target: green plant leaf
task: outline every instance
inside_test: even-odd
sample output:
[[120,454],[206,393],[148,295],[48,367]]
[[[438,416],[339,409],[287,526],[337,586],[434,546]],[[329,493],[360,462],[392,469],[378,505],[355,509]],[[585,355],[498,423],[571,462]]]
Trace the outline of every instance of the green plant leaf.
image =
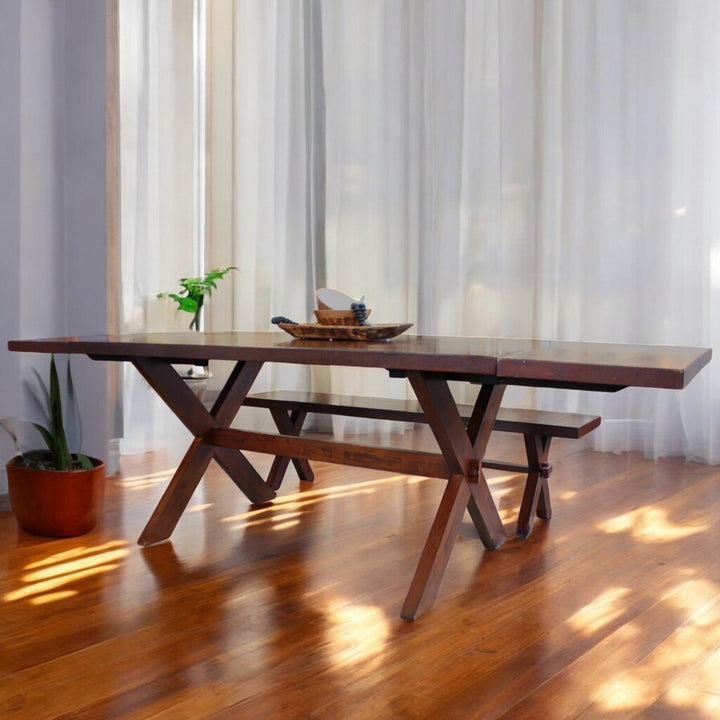
[[204,296],[211,294],[213,289],[217,289],[217,280],[222,279],[229,271],[237,269],[235,265],[211,270],[202,277],[180,278],[179,282],[181,289],[179,294],[171,292],[163,293],[158,293],[157,298],[172,298],[178,305],[178,309],[182,311],[192,313],[194,317],[190,324],[191,328],[199,329],[199,314]]
[[89,457],[81,453],[77,453],[76,457],[78,462],[80,463],[82,469],[88,470],[93,469],[94,466],[92,462]]
[[198,301],[192,297],[186,297],[181,299],[179,303],[179,309],[186,312],[191,313],[196,313],[198,308]]
[[50,376],[50,405],[49,409],[50,421],[50,428],[54,441],[55,450],[53,461],[56,465],[57,469],[62,470],[70,468],[70,453],[67,444],[64,427],[61,396],[59,380],[54,355],[51,355]]
[[80,414],[71,367],[71,360],[68,358],[66,366],[66,390],[67,402],[65,410],[67,440],[69,449],[78,451],[82,446],[82,420]]
[[55,438],[51,432],[45,427],[38,423],[31,423],[35,427],[42,437],[49,451],[54,458],[56,454]]

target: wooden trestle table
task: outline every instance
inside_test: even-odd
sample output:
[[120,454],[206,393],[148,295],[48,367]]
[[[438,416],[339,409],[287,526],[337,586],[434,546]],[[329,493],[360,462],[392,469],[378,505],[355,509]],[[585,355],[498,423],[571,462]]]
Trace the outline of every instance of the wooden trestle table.
[[[711,349],[701,348],[550,341],[528,339],[405,335],[383,342],[298,340],[279,332],[185,333],[110,335],[10,341],[7,347],[16,352],[84,354],[95,360],[131,362],[195,437],[138,540],[141,545],[153,545],[169,538],[208,465],[213,457],[252,503],[268,503],[276,495],[242,452],[253,451],[445,479],[447,484],[400,614],[410,621],[433,604],[466,508],[486,548],[498,548],[507,537],[482,471],[482,461],[506,386],[519,385],[613,392],[630,386],[675,389],[683,389],[711,358]],[[370,446],[298,437],[292,434],[274,434],[232,429],[231,424],[264,363],[385,368],[392,376],[408,378],[439,447],[439,453]],[[237,363],[210,411],[204,407],[171,365],[216,359]],[[480,390],[467,428],[461,417],[448,385],[449,380],[480,384]]]

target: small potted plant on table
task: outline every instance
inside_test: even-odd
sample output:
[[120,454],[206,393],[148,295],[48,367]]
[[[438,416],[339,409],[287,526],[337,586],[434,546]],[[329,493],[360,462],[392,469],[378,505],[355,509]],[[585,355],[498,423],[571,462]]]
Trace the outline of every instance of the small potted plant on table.
[[[38,449],[22,452],[20,448],[18,423],[9,419],[0,420],[0,424],[11,434],[18,453],[6,464],[10,505],[20,527],[29,532],[45,536],[66,537],[84,534],[94,528],[102,508],[104,493],[105,467],[103,461],[69,450],[65,427],[60,386],[54,355],[50,364],[49,390],[40,378],[40,386],[46,406],[46,425],[32,423],[45,442],[47,449]],[[74,406],[74,394],[70,372],[68,366],[68,406]]]
[[213,289],[217,289],[217,281],[223,278],[227,273],[236,268],[232,266],[211,270],[202,277],[186,278],[180,278],[181,289],[177,293],[171,292],[158,293],[157,298],[170,298],[176,302],[179,310],[192,314],[192,319],[189,326],[191,330],[199,331],[201,315],[204,304],[205,297],[211,295]]
[[[213,290],[217,288],[217,281],[236,268],[235,265],[212,270],[201,277],[180,278],[180,289],[177,293],[173,292],[162,292],[157,294],[157,298],[169,298],[177,302],[177,309],[192,314],[189,329],[200,332],[202,312],[205,302],[205,298],[211,296]],[[210,375],[207,361],[194,363],[189,365],[174,365],[177,371],[199,399],[203,400]]]

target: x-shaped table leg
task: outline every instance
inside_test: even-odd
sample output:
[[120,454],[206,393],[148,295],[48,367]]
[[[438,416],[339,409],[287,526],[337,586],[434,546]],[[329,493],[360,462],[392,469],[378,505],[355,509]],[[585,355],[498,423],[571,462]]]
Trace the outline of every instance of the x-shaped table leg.
[[553,468],[548,461],[549,451],[552,438],[548,436],[537,436],[525,434],[525,441],[529,470],[518,519],[516,534],[520,537],[528,537],[532,530],[536,516],[545,519],[550,519],[552,514],[548,484],[548,480]]
[[467,430],[445,379],[430,374],[412,371],[407,375],[448,466],[450,476],[401,612],[403,619],[412,620],[434,602],[466,509],[470,511],[471,517],[485,546],[492,549],[499,547],[506,540],[506,534],[481,468],[481,464],[504,390],[503,385],[484,386],[479,396]]
[[[276,492],[279,488],[291,459],[301,481],[312,482],[314,478],[314,473],[308,461],[304,459],[290,458],[286,456],[275,456],[268,477],[267,483]],[[280,433],[286,435],[299,436],[307,414],[303,411],[292,411],[288,413],[281,409],[271,409],[271,414]]]
[[203,440],[207,433],[215,428],[228,428],[237,413],[262,366],[261,362],[241,362],[236,365],[211,411],[207,410],[185,383],[168,361],[152,358],[137,358],[132,362],[150,385],[195,437],[137,542],[144,546],[154,544],[169,538],[213,456],[238,487],[254,503],[268,502],[275,497],[275,492],[269,487],[242,453],[236,450],[209,445]]

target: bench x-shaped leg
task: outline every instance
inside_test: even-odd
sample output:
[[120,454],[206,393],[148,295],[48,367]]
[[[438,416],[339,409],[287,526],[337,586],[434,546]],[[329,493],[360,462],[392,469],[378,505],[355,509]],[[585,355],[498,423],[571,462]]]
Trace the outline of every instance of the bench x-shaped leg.
[[[301,481],[314,482],[314,473],[307,459],[290,458],[286,456],[275,456],[268,477],[267,483],[273,490],[277,491],[281,485],[284,476],[291,459]],[[305,411],[293,411],[287,412],[281,409],[272,408],[271,413],[280,434],[299,436],[307,414]]]
[[228,427],[237,413],[262,366],[261,362],[238,362],[212,408],[209,412],[189,388],[168,361],[152,358],[137,358],[132,362],[149,384],[195,437],[137,542],[141,545],[151,545],[169,538],[211,460],[215,458],[242,492],[254,503],[269,502],[276,495],[240,451],[213,446],[203,440],[210,430]]
[[520,537],[528,537],[532,530],[536,516],[545,519],[550,519],[552,514],[548,481],[553,468],[548,460],[550,446],[552,438],[548,436],[540,436],[529,434],[524,434],[529,469],[518,519],[516,534]]
[[404,619],[411,620],[432,604],[436,596],[466,509],[470,511],[471,517],[485,546],[491,549],[499,547],[506,540],[506,534],[481,468],[480,459],[484,456],[505,386],[483,386],[467,431],[445,379],[432,374],[411,371],[407,375],[449,468],[449,479],[422,553],[401,613]]

